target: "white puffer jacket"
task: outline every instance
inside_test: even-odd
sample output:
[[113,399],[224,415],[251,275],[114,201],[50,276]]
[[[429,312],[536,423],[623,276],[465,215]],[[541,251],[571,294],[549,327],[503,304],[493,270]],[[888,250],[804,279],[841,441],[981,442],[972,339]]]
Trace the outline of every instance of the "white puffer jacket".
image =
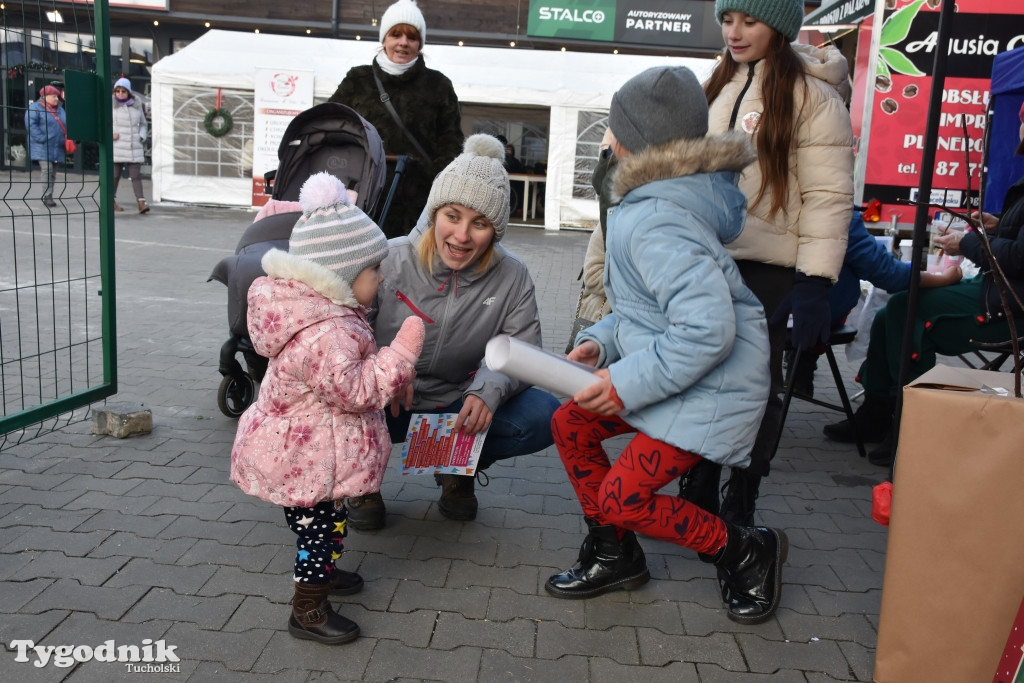
[[[770,187],[757,205],[752,205],[761,185],[760,165],[755,161],[744,170],[739,183],[751,206],[742,235],[726,247],[735,260],[748,260],[795,268],[806,275],[827,277],[835,283],[843,263],[853,204],[853,136],[850,116],[844,102],[849,86],[847,61],[837,49],[831,46],[824,48],[793,44],[793,48],[804,62],[807,86],[795,89],[795,128],[789,163],[789,194],[785,210],[770,216],[771,198]],[[727,131],[736,108],[734,128],[753,136],[763,109],[762,86],[764,60],[749,67],[743,65],[710,106],[708,135],[720,135]]]
[[141,102],[138,98],[134,98],[131,105],[119,102],[113,97],[112,126],[113,133],[119,136],[113,142],[113,163],[143,163],[145,159],[145,150],[144,145],[148,131],[148,127]]

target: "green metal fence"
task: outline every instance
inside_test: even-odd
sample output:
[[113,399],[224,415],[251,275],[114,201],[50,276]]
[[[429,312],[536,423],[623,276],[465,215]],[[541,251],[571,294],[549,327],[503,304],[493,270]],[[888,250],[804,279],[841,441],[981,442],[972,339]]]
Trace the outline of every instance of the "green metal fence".
[[[53,2],[6,3],[2,6],[3,32],[0,59],[5,77],[2,99],[3,158],[0,163],[6,186],[0,181],[0,395],[4,411],[0,421],[0,450],[89,417],[89,405],[116,393],[114,250],[111,143],[110,42],[107,0],[97,0],[87,12],[76,10],[71,26],[62,21]],[[44,85],[53,85],[63,92],[67,135],[80,145],[75,154],[55,163],[35,160],[25,119],[26,110]],[[51,186],[47,177],[53,168],[52,202],[43,201]],[[88,149],[94,156],[83,169],[83,157]]]

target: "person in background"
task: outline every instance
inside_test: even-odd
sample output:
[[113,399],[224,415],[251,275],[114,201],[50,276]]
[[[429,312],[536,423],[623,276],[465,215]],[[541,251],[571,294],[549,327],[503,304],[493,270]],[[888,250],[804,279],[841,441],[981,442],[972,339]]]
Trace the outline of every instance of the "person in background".
[[[328,101],[342,103],[354,109],[376,128],[383,142],[387,158],[386,188],[392,186],[397,155],[410,155],[410,160],[401,176],[392,204],[381,227],[389,238],[406,235],[422,213],[434,177],[460,152],[464,138],[459,103],[450,80],[438,71],[427,68],[422,52],[426,39],[426,24],[422,14],[413,0],[399,0],[385,11],[380,22],[379,36],[381,47],[372,63],[351,68]],[[400,124],[382,101],[381,88],[387,95]]]
[[[544,588],[556,598],[589,598],[612,590],[637,588],[651,578],[636,532],[693,549],[717,567],[730,620],[753,625],[771,618],[779,603],[788,542],[782,530],[735,525],[685,499],[657,492],[703,459],[742,467],[749,459],[768,394],[768,338],[764,311],[723,245],[740,235],[746,214],[746,198],[736,185],[738,174],[755,158],[749,140],[737,133],[708,137],[708,111],[697,77],[686,67],[652,67],[629,80],[613,95],[609,115],[612,148],[619,163],[613,190],[622,202],[609,212],[605,280],[612,312],[582,332],[568,359],[597,367],[597,382],[579,392],[556,411],[551,423],[555,444],[582,509],[588,531],[575,566],[548,579]],[[623,434],[633,435],[613,464],[604,449],[603,441]]]
[[[732,468],[721,507],[723,518],[738,524],[753,525],[756,498],[777,447],[782,415],[783,355],[788,342],[807,350],[826,341],[831,330],[828,290],[837,279],[844,259],[853,205],[853,132],[845,100],[850,88],[847,61],[836,48],[795,44],[805,12],[802,0],[715,0],[715,18],[721,25],[726,50],[703,88],[710,106],[709,131],[713,136],[735,129],[750,137],[757,149],[757,160],[745,169],[738,184],[748,199],[748,215],[742,234],[727,247],[745,280],[764,307],[769,322],[771,385],[767,407],[748,468]],[[710,510],[718,510],[719,468],[713,463],[702,463],[681,483],[680,494]],[[792,333],[786,322],[792,312]]]
[[53,208],[58,205],[53,198],[57,169],[57,164],[65,160],[66,122],[66,113],[60,102],[60,90],[52,85],[46,85],[39,90],[39,99],[29,105],[24,117],[25,126],[28,133],[29,158],[39,163],[41,172],[47,182],[41,198],[45,206]]
[[[898,259],[869,233],[859,211],[855,211],[849,227],[847,252],[838,280],[829,292],[830,316],[833,331],[843,326],[850,312],[857,304],[861,295],[861,281],[866,281],[890,294],[909,288],[913,271],[909,264]],[[804,351],[795,372],[794,381],[794,392],[806,396],[813,396],[813,380],[818,358],[823,352],[821,346]],[[940,287],[959,282],[962,276],[959,266],[952,266],[940,273],[920,272],[919,276],[920,288]],[[877,431],[866,427],[861,436],[866,441],[877,441],[882,437]],[[851,430],[849,434],[851,444],[855,441]],[[790,349],[786,355],[793,354],[795,350]]]
[[604,288],[604,271],[607,218],[608,209],[618,204],[612,197],[612,179],[618,163],[610,147],[612,136],[607,128],[600,144],[598,162],[592,175],[592,185],[599,200],[599,223],[591,234],[585,255],[582,275],[583,285],[579,316],[597,322],[611,311]]
[[112,117],[113,125],[113,150],[114,172],[113,181],[114,211],[119,212],[124,211],[116,202],[117,189],[122,176],[127,170],[135,196],[139,214],[145,214],[150,210],[145,200],[141,175],[141,165],[145,159],[145,141],[147,137],[148,127],[141,102],[134,97],[129,79],[122,77],[115,82],[113,89]]
[[[426,324],[426,338],[411,393],[392,406],[387,418],[392,441],[405,441],[411,412],[458,413],[454,429],[473,435],[488,429],[477,469],[482,472],[499,460],[537,452],[551,445],[550,418],[560,402],[554,396],[483,366],[486,343],[496,335],[506,334],[536,346],[543,346],[534,284],[524,264],[499,244],[507,232],[509,217],[509,185],[500,141],[480,133],[467,138],[464,151],[433,181],[423,220],[408,236],[390,240],[390,253],[381,265],[383,280],[371,319],[377,340],[390,339],[410,312],[420,316]],[[442,488],[438,506],[442,515],[455,520],[475,520],[478,508],[473,476],[446,474],[437,479]],[[378,490],[370,494],[348,499],[351,525],[358,529],[378,529],[385,525],[386,506]]]
[[[920,291],[913,317],[913,349],[908,376],[910,382],[936,365],[936,355],[959,355],[977,348],[976,342],[1006,342],[1011,338],[1010,329],[994,277],[993,270],[976,230],[968,231],[954,230],[935,238],[935,242],[948,256],[962,255],[980,267],[979,275],[951,286]],[[892,430],[902,355],[903,338],[907,315],[907,293],[900,293],[892,296],[873,320],[867,354],[858,373],[865,399],[853,418],[862,433],[882,441],[869,455],[870,462],[880,466],[891,466],[895,456],[898,436]],[[1024,330],[1024,311],[1019,302],[1024,299],[1024,178],[1020,178],[1006,193],[1001,215],[975,212],[974,216],[989,235],[991,249],[998,265],[1008,280],[1010,307],[1018,335]],[[824,427],[826,437],[845,442],[852,436],[852,427],[845,421]],[[1015,153],[1024,155],[1024,108],[1023,104],[1018,114],[1021,122]]]
[[294,637],[333,645],[351,641],[359,635],[359,625],[333,611],[328,595],[350,595],[362,589],[364,581],[358,574],[336,568],[347,532],[344,498],[378,487],[392,451],[382,409],[412,381],[423,340],[423,323],[417,316],[406,316],[390,347],[378,348],[366,316],[380,281],[379,263],[389,253],[386,238],[378,227],[350,201],[342,182],[325,171],[311,176],[302,186],[299,199],[303,211],[290,236],[288,252],[272,249],[263,256],[262,265],[267,275],[256,279],[248,291],[248,326],[254,349],[271,360],[257,399],[241,416],[231,454],[231,480],[249,495],[283,507],[287,526],[297,535],[293,577],[294,591],[287,631]]

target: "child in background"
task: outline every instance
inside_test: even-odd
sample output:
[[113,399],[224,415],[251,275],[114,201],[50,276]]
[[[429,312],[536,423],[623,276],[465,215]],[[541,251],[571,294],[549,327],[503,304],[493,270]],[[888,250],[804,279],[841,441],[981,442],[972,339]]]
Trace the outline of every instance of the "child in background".
[[[708,108],[695,75],[685,67],[655,67],[630,79],[613,96],[609,113],[611,147],[619,163],[612,186],[621,203],[609,211],[604,282],[612,312],[580,333],[569,359],[597,367],[598,382],[582,390],[555,412],[552,422],[554,442],[583,511],[588,532],[574,566],[549,578],[544,589],[557,598],[578,599],[641,586],[651,578],[635,531],[693,549],[704,561],[716,564],[729,619],[754,625],[772,617],[780,601],[782,567],[788,552],[788,540],[782,530],[735,525],[685,499],[658,491],[702,460],[743,467],[748,463],[768,393],[768,337],[764,309],[744,282],[725,246],[742,231],[748,203],[736,183],[739,174],[754,158],[753,149],[744,135],[708,136]],[[626,433],[633,436],[613,464],[603,447],[604,440]]]
[[360,575],[335,568],[344,544],[347,512],[342,499],[378,490],[392,448],[382,410],[411,383],[424,336],[423,321],[413,315],[406,319],[391,346],[378,350],[365,314],[380,285],[379,265],[389,251],[384,233],[360,209],[351,205],[341,181],[324,171],[309,178],[302,187],[299,199],[303,212],[291,234],[288,252],[272,249],[261,260],[267,276],[254,281],[248,293],[248,328],[254,348],[271,360],[256,402],[241,416],[232,452],[231,478],[245,493],[284,507],[287,526],[298,535],[294,574],[294,595],[288,629],[292,636],[328,644],[342,644],[359,636],[359,626],[332,610],[327,596],[357,593],[364,583]]

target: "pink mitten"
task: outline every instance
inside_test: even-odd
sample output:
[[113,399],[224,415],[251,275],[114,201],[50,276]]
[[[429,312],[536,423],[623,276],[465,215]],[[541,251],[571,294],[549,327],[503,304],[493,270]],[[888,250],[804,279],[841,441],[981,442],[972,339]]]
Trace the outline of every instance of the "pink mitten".
[[414,315],[406,318],[390,347],[397,353],[411,363],[415,363],[421,352],[425,334],[425,328],[422,319]]

